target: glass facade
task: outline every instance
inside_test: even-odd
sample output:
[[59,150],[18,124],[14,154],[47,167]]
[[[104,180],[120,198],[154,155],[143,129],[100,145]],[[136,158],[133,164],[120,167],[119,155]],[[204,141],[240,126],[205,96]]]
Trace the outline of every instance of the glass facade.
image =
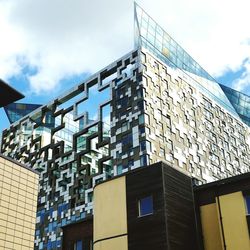
[[[141,45],[131,52],[114,62],[46,105],[27,115],[4,131],[2,138],[1,152],[27,165],[40,172],[40,184],[36,228],[35,249],[62,249],[62,235],[61,227],[82,220],[93,213],[93,189],[96,184],[122,173],[163,160],[179,168],[203,182],[207,182],[248,171],[250,163],[248,141],[248,128],[239,119],[237,114],[218,84],[197,65],[194,70],[191,66],[194,62],[190,59],[187,68],[178,67],[187,55],[182,49],[183,58],[176,55],[181,48],[171,39],[169,51],[173,50],[172,59],[176,65],[155,45],[157,37],[144,37],[137,34],[137,40]],[[142,27],[145,18],[147,34],[160,29],[141,9],[136,19],[140,18],[137,28]],[[153,209],[150,200],[142,200],[142,215]],[[166,34],[161,30],[162,34],[162,43]],[[228,113],[223,107],[227,107]]]
[[223,85],[220,85],[222,89],[236,111],[239,115],[242,121],[249,126],[250,126],[250,97],[240,92]]
[[156,23],[141,7],[135,4],[135,45],[144,47],[154,55],[165,63],[169,66],[175,69],[180,69],[185,74],[192,78],[192,85],[197,88],[206,95],[210,98],[214,100],[231,113],[237,117],[238,115],[234,108],[229,101],[220,87],[220,86],[211,75],[206,72],[175,40]]
[[9,120],[9,121],[11,124],[17,121],[23,117],[27,115],[36,109],[42,106],[43,105],[33,104],[16,103],[12,103],[4,107],[4,109]]

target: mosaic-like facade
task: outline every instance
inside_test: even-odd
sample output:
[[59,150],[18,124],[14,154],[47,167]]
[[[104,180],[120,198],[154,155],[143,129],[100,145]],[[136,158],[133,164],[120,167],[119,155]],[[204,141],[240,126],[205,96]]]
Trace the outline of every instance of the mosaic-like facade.
[[207,84],[218,87],[209,77],[203,77],[199,74],[194,77],[195,72],[189,72],[181,67],[166,63],[169,58],[164,58],[147,47],[140,44],[135,50],[116,61],[66,93],[48,104],[41,107],[11,125],[9,129],[3,130],[1,152],[40,172],[40,179],[35,238],[35,249],[61,249],[62,232],[61,226],[80,220],[93,213],[93,187],[99,182],[133,169],[163,160],[195,178],[200,182],[207,182],[249,171],[249,127],[242,122],[229,101],[224,105],[211,95],[211,91],[202,91]]

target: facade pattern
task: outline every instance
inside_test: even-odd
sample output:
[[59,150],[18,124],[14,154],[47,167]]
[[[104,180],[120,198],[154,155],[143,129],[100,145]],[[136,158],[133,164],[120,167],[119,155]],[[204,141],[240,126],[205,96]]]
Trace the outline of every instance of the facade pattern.
[[[131,133],[138,122],[138,116],[142,111],[137,107],[137,103],[141,101],[142,97],[138,90],[137,100],[132,99],[132,94],[138,86],[139,73],[138,52],[134,51],[91,77],[86,81],[52,102],[36,110],[12,125],[3,134],[1,152],[27,165],[40,172],[40,179],[35,244],[35,249],[53,249],[60,248],[62,232],[61,227],[84,218],[92,213],[93,207],[92,197],[93,193],[93,186],[97,183],[110,177],[118,171],[112,169],[113,160],[116,165],[116,160],[111,158],[110,148],[114,147],[120,150],[120,155],[133,145]],[[135,142],[135,151],[131,150],[131,155],[135,155],[135,161],[129,161],[131,165],[140,163],[139,143]],[[124,131],[124,124],[126,120],[128,129],[125,136],[116,135],[116,129],[121,123],[121,131]],[[127,112],[130,106],[131,113]],[[116,128],[112,126],[117,123]]]
[[[35,238],[35,249],[61,249],[62,233],[61,227],[80,220],[93,213],[93,188],[97,183],[130,170],[157,162],[162,160],[204,183],[249,171],[249,127],[243,123],[221,89],[222,99],[213,96],[211,91],[217,88],[217,84],[197,65],[198,73],[169,63],[171,58],[156,49],[156,39],[153,46],[149,37],[145,37],[145,43],[140,43],[136,49],[92,76],[84,82],[46,105],[40,107],[11,125],[9,129],[3,130],[1,152],[5,155],[15,159],[38,171],[40,176]],[[150,33],[150,21],[148,17],[147,32]],[[204,86],[209,85],[213,86],[208,90],[204,91]],[[193,61],[190,59],[188,66],[192,68]],[[223,97],[227,101],[227,105],[223,101]]]
[[[68,93],[19,121],[3,132],[2,149],[3,153],[24,163],[40,172],[40,182],[35,245],[36,249],[53,249],[61,247],[62,231],[60,227],[82,219],[93,212],[93,188],[98,182],[138,167],[154,163],[163,160],[189,174],[204,183],[249,171],[249,128],[237,118],[193,87],[192,80],[180,70],[171,68],[156,58],[146,50],[141,51],[135,51],[114,63]],[[108,98],[98,105],[96,120],[89,119],[95,117],[85,110],[80,113],[78,108],[80,103],[87,98],[91,98],[91,88],[96,85],[99,92],[108,91],[108,95],[102,94]],[[51,123],[54,127],[45,125],[44,118],[48,112],[53,119]],[[78,96],[74,103],[71,98]],[[105,114],[105,107],[109,108]],[[68,106],[64,105],[67,100]]]
[[193,87],[193,79],[178,69],[173,69],[160,61],[145,50],[142,54],[144,94],[146,137],[150,150],[148,156],[150,163],[154,163],[160,160],[165,160],[175,166],[178,166],[203,182],[208,182],[249,171],[249,128],[241,121],[215,102]]

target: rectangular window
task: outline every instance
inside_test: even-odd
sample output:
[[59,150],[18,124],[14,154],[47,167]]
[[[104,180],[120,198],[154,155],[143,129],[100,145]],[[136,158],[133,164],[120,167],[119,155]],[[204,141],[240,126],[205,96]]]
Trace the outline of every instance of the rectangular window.
[[144,122],[144,114],[140,114],[142,115],[139,115],[139,124],[144,124],[145,120]]
[[121,131],[124,132],[128,130],[129,126],[128,127],[128,122],[126,121],[127,122],[123,122],[121,126]]
[[83,249],[82,246],[82,242],[83,241],[79,240],[74,244],[74,250],[82,250]]
[[151,152],[151,142],[150,142],[146,140],[147,141],[141,141],[140,144],[140,149],[141,151],[145,151],[146,149],[147,152]]
[[122,164],[118,164],[120,165],[117,165],[117,173],[118,175],[122,174],[123,167]]
[[138,213],[139,217],[141,217],[153,214],[153,199],[152,195],[150,196],[148,196],[141,199],[139,199],[138,204]]
[[165,157],[165,150],[162,148],[160,148],[159,156],[161,157]]
[[245,196],[245,201],[247,214],[250,215],[250,195],[246,195],[248,196]]

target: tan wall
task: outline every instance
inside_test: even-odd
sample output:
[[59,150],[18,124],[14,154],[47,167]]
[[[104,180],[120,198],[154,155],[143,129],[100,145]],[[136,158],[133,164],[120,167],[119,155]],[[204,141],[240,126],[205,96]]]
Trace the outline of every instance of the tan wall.
[[4,159],[0,155],[0,249],[15,249],[30,250],[34,248],[34,239],[36,216],[38,185],[38,175],[35,173],[23,167]]
[[[126,199],[126,188],[125,177],[121,177],[111,181],[101,184],[96,187],[94,191],[94,243],[95,241],[94,248],[96,250],[118,250],[116,249],[127,250],[127,237],[124,237],[124,234],[127,234],[127,222]],[[106,241],[105,239],[111,237],[117,237]]]
[[94,245],[94,250],[128,250],[128,243],[127,236],[122,236],[124,237],[120,237],[111,239],[98,242]]
[[203,238],[204,246],[205,250],[223,250],[222,244],[222,240],[221,238],[219,222],[216,203],[211,203],[213,204],[205,205],[200,207],[200,211],[202,226]]
[[246,211],[244,198],[241,192],[236,192],[231,194],[225,195],[219,197],[222,217],[224,233],[226,242],[227,250],[250,250],[248,228],[246,218]]

